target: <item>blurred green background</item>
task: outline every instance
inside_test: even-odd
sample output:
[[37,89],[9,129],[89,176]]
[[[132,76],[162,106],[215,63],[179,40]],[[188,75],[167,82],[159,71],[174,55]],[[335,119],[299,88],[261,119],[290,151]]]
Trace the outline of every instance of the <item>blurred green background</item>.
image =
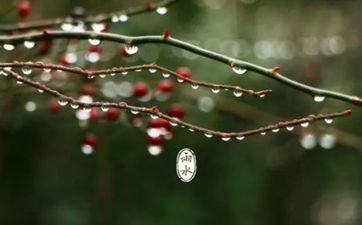
[[[216,95],[206,89],[193,90],[186,84],[179,84],[167,102],[152,101],[144,103],[132,98],[125,99],[115,95],[107,96],[118,101],[122,99],[140,105],[159,105],[162,111],[175,102],[186,108],[185,120],[202,126],[225,131],[250,129],[288,119],[297,118],[313,113],[341,111],[351,107],[355,112],[351,117],[338,119],[331,125],[320,122],[312,124],[307,128],[250,137],[241,142],[235,140],[224,142],[217,138],[206,139],[203,135],[176,128],[172,139],[164,144],[162,154],[155,157],[148,154],[145,127],[137,128],[129,124],[125,114],[116,123],[100,119],[81,126],[72,109],[68,105],[55,114],[48,111],[49,97],[23,85],[19,86],[4,77],[0,77],[0,225],[31,224],[41,225],[124,224],[134,225],[153,224],[240,224],[281,225],[285,224],[346,225],[362,224],[362,152],[361,109],[332,99],[316,104],[312,97],[251,72],[238,77],[225,65],[171,47],[150,44],[142,46],[135,57],[120,57],[117,43],[102,43],[101,59],[93,67],[100,68],[156,62],[172,69],[182,66],[189,67],[195,80],[234,84],[253,89],[273,88],[273,94],[262,99],[245,96],[236,99],[231,93],[223,92]],[[180,0],[163,16],[152,13],[131,17],[127,23],[115,24],[110,27],[110,32],[131,35],[161,34],[165,28],[170,28],[172,36],[218,52],[269,67],[280,66],[284,75],[310,85],[362,96],[361,81],[361,41],[362,29],[360,25],[362,1],[310,0]],[[29,20],[69,16],[75,6],[83,6],[89,15],[145,4],[144,0],[85,0],[81,1],[65,0],[60,1],[34,0]],[[182,183],[175,173],[175,159],[178,151],[186,147],[193,149],[198,159],[198,173],[192,183]],[[47,55],[37,56],[36,49],[28,50],[21,47],[10,53],[0,49],[1,61],[24,60],[51,60],[56,62],[59,54],[67,49],[64,41],[57,41]],[[100,95],[107,93],[105,85],[127,85],[142,80],[154,87],[160,78],[144,72],[137,74],[97,80]],[[0,0],[0,22],[6,24],[16,22],[16,1]],[[87,132],[94,132],[99,140],[93,154],[87,156],[81,152],[82,136]],[[54,84],[76,97],[82,79],[69,76],[65,83]],[[83,55],[86,41],[76,44],[79,57]],[[29,101],[37,108],[29,111]],[[85,66],[83,61],[74,66]]]

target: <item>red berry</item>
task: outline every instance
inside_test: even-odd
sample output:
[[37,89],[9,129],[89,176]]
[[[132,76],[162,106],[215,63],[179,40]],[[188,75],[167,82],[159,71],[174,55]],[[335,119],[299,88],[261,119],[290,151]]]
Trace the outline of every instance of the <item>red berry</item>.
[[69,63],[66,58],[66,56],[67,55],[63,54],[59,56],[58,60],[61,65],[65,66],[69,65]]
[[137,82],[133,87],[133,94],[138,97],[142,97],[146,95],[148,92],[148,88],[147,84],[146,84],[142,82]]
[[94,52],[99,53],[103,50],[102,49],[99,45],[90,45],[87,47],[87,51],[90,52]]
[[168,115],[172,117],[181,118],[183,117],[185,113],[183,107],[179,105],[175,105],[177,104],[173,105],[169,108],[168,113]]
[[168,92],[172,90],[173,89],[173,85],[172,81],[164,79],[164,80],[159,81],[157,85],[157,90],[165,92]]
[[151,119],[149,122],[149,126],[153,128],[165,128],[170,126],[168,121],[162,118],[158,118],[156,119]]
[[110,121],[114,121],[117,120],[119,116],[119,112],[117,108],[110,108],[106,111],[106,115],[107,119],[112,120]]
[[91,133],[86,134],[83,138],[83,144],[93,146],[97,145],[96,144],[96,139],[97,139],[95,134]]
[[31,9],[31,5],[30,1],[23,1],[18,4],[17,9],[19,17],[23,18],[27,17],[30,12]]
[[176,73],[186,78],[190,78],[191,77],[191,73],[189,69],[185,67],[179,67],[176,72],[178,72]]
[[147,140],[150,145],[160,145],[162,144],[164,140],[162,136],[153,137],[149,136],[148,135]]
[[49,110],[52,112],[58,112],[61,107],[58,101],[58,99],[54,99],[56,98],[52,99],[51,100],[49,104]]
[[99,117],[99,113],[98,108],[94,107],[92,107],[90,112],[89,115],[91,120],[94,120],[98,118]]
[[84,83],[82,86],[81,93],[85,95],[94,95],[96,92],[96,87],[94,83]]

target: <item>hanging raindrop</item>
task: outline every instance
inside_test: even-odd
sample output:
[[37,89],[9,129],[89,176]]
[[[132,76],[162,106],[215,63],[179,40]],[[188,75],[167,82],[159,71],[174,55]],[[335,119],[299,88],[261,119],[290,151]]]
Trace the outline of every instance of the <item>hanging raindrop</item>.
[[123,14],[119,16],[119,21],[124,22],[128,21],[129,17],[125,14]]
[[128,73],[128,71],[124,71],[120,73],[123,75],[127,75]]
[[72,31],[73,29],[73,25],[70,23],[65,23],[61,25],[61,29],[65,31]]
[[183,83],[184,81],[184,79],[178,77],[177,80],[178,83]]
[[157,72],[157,69],[153,68],[150,68],[149,71],[150,73],[154,73]]
[[31,41],[24,41],[24,46],[29,49],[33,48],[35,46],[35,42]]
[[308,127],[309,126],[309,122],[304,122],[300,124],[302,127]]
[[28,75],[30,75],[32,73],[32,69],[29,67],[24,67],[21,69],[23,74]]
[[280,129],[278,128],[276,128],[271,131],[275,133],[276,133],[280,131]]
[[88,39],[88,42],[92,45],[99,45],[101,41],[98,39]]
[[236,139],[239,140],[244,140],[245,138],[245,136],[237,136]]
[[38,89],[39,94],[40,93],[43,93],[45,91],[42,89]]
[[107,112],[109,108],[108,106],[103,106],[105,105],[101,106],[101,110],[104,112]]
[[194,83],[192,84],[191,85],[192,89],[196,89],[195,90],[199,88],[199,85]]
[[325,118],[324,121],[328,124],[332,124],[333,123],[333,119],[331,118]]
[[316,95],[314,98],[314,101],[320,103],[318,102],[323,102],[325,100],[325,96],[320,96]]
[[213,135],[209,133],[205,133],[204,135],[206,136],[204,137],[211,138],[213,137]]
[[218,87],[214,87],[211,89],[214,94],[216,94],[220,92],[220,88]]
[[130,112],[135,115],[138,115],[140,112],[136,110],[131,110]]
[[260,133],[262,136],[266,135],[266,132],[262,132]]
[[236,74],[241,75],[245,74],[247,71],[247,69],[242,68],[234,66],[233,68],[232,66],[232,69]]
[[166,7],[158,7],[156,10],[156,12],[160,15],[165,15],[167,12],[168,11]]
[[136,46],[126,46],[125,49],[126,53],[130,55],[136,54],[138,50],[138,47]]
[[48,73],[51,72],[51,68],[44,68],[44,70],[43,68],[44,72]]
[[95,23],[91,25],[92,29],[96,32],[102,32],[106,27],[104,23]]
[[229,141],[231,138],[228,136],[226,136],[221,138],[223,139],[221,140],[225,141]]
[[4,44],[3,47],[5,50],[10,51],[14,50],[15,48],[15,46],[11,44]]
[[243,93],[242,92],[240,89],[235,89],[233,93],[235,97],[241,97]]
[[294,126],[288,126],[285,128],[289,131],[290,131],[294,130]]
[[169,78],[170,76],[170,74],[169,73],[163,72],[162,75],[164,78]]
[[69,102],[65,99],[59,99],[58,101],[59,105],[64,106],[66,106],[68,103]]
[[79,104],[75,103],[76,102],[71,102],[70,104],[71,108],[76,109],[80,108],[79,107]]

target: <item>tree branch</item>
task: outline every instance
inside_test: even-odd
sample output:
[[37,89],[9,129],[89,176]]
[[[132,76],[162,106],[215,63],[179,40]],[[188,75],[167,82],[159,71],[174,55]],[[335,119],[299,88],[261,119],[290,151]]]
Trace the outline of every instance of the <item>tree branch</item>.
[[125,21],[129,17],[149,12],[153,12],[160,8],[169,6],[179,0],[163,0],[155,3],[153,3],[150,1],[146,4],[144,6],[140,6],[119,11],[110,13],[105,13],[87,17],[81,19],[70,17],[52,19],[39,21],[29,22],[22,22],[14,24],[0,25],[0,32],[28,31],[31,30],[51,28],[65,24],[75,24],[82,23],[87,25],[94,23],[117,22],[126,22],[119,19],[122,15]]
[[0,44],[11,44],[13,45],[21,43],[25,41],[35,41],[47,39],[60,39],[64,38],[89,39],[96,39],[120,43],[124,43],[128,45],[138,45],[150,43],[161,44],[165,44],[189,51],[194,53],[223,63],[228,65],[236,70],[241,69],[252,71],[282,83],[290,87],[311,95],[314,96],[328,97],[357,105],[362,107],[362,99],[359,97],[313,87],[298,82],[284,76],[273,69],[266,68],[261,66],[227,56],[208,50],[174,38],[169,37],[165,38],[164,35],[154,36],[128,36],[109,33],[103,33],[87,31],[83,32],[45,31],[47,32],[38,32],[9,36],[0,36]]
[[197,131],[203,133],[208,137],[217,136],[221,137],[224,141],[228,141],[232,136],[239,140],[243,140],[247,136],[259,134],[264,134],[269,131],[276,132],[285,127],[292,127],[298,125],[307,126],[311,122],[347,116],[351,115],[352,111],[348,110],[341,112],[326,114],[310,115],[306,117],[277,123],[272,125],[250,130],[235,132],[225,132],[213,130],[195,125],[167,115],[159,111],[155,106],[149,108],[129,105],[124,102],[117,103],[111,102],[101,102],[85,103],[63,94],[43,84],[28,79],[9,69],[0,69],[5,73],[10,75],[19,82],[25,83],[35,88],[40,89],[64,101],[79,105],[80,108],[101,107],[112,107],[130,111],[133,113],[140,113],[140,112],[168,120],[170,124],[175,126],[178,125],[188,129],[191,131]]
[[46,69],[59,70],[81,75],[87,76],[88,80],[96,76],[111,76],[120,73],[145,69],[154,69],[163,73],[174,77],[178,82],[176,83],[183,82],[188,83],[192,85],[192,87],[196,88],[200,86],[210,88],[213,90],[218,90],[222,89],[227,90],[232,90],[236,96],[241,96],[241,93],[247,94],[249,95],[263,97],[272,91],[269,89],[257,91],[242,88],[238,86],[210,83],[208,82],[198,81],[179,75],[178,73],[164,67],[160,66],[155,63],[125,67],[115,67],[111,69],[99,70],[92,70],[94,71],[87,70],[77,67],[69,67],[65,66],[39,62],[21,62],[15,61],[11,63],[0,63],[0,67],[9,68],[14,68],[18,67],[23,68],[25,67]]

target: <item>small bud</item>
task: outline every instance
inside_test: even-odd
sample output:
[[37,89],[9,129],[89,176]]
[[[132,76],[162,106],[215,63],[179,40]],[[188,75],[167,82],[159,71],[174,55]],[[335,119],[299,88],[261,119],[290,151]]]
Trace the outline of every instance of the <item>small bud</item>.
[[276,66],[272,68],[271,71],[273,73],[278,73],[280,71],[280,67]]
[[168,29],[164,29],[163,34],[163,39],[167,39],[170,35],[170,30]]

